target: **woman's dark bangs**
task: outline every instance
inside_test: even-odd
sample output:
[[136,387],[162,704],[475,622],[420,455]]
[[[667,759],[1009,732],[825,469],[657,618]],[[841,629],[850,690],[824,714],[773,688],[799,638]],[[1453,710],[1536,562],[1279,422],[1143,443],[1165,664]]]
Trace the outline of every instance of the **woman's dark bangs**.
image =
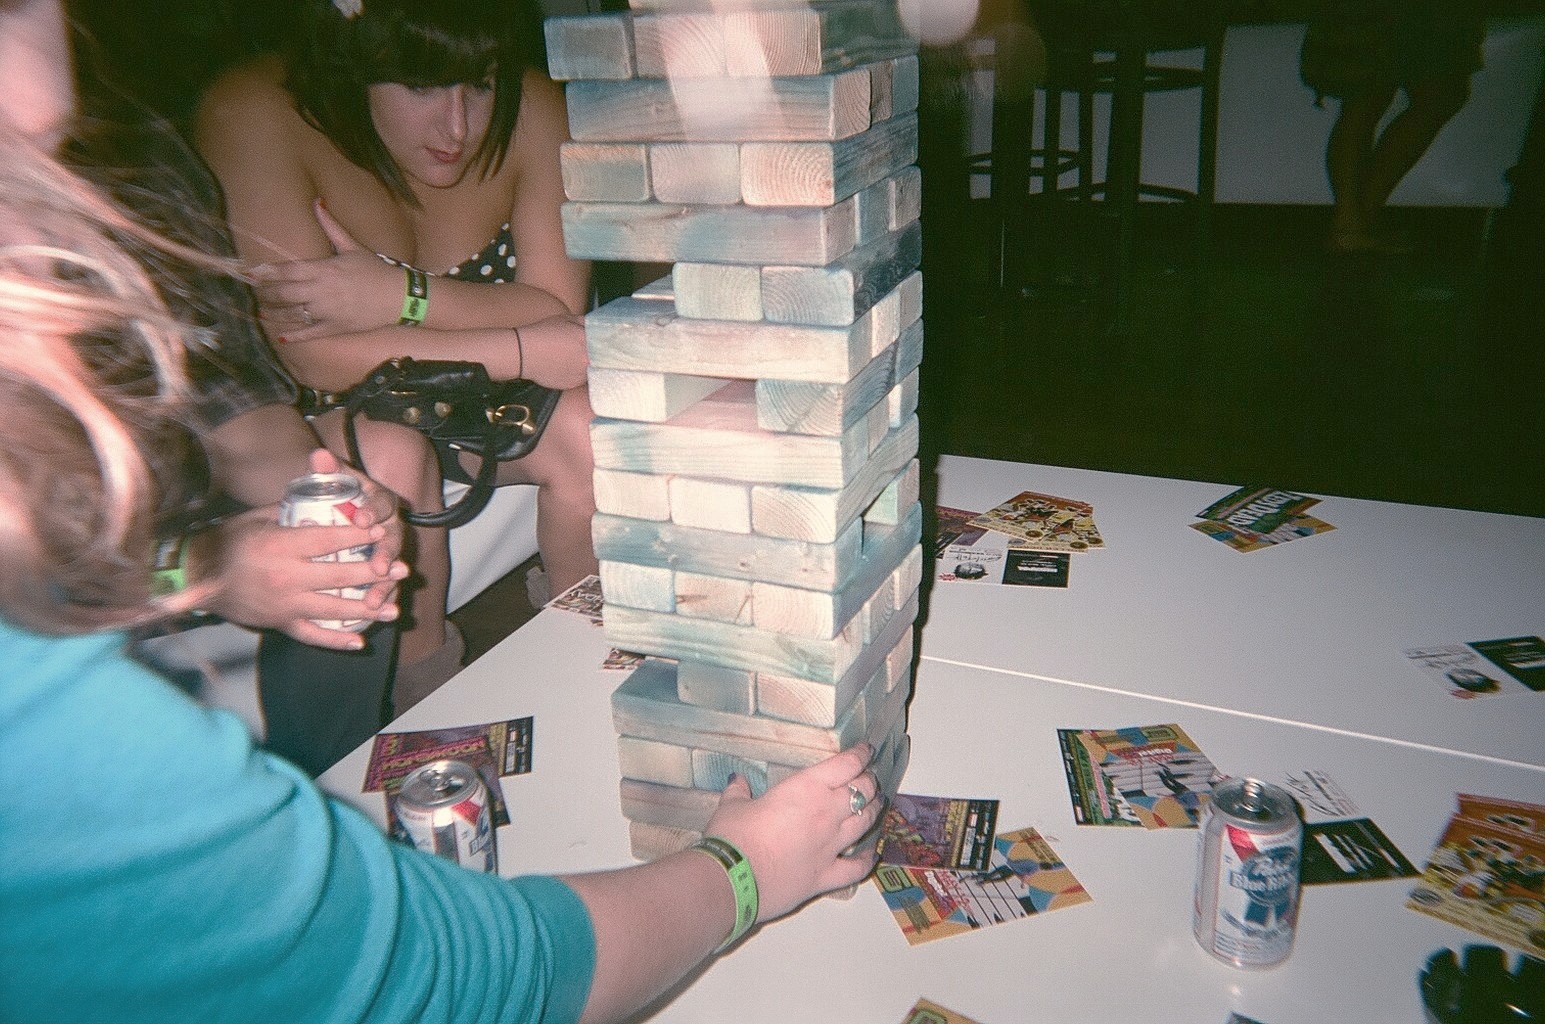
[[480,83],[491,79],[496,71],[504,44],[490,33],[476,30],[458,32],[442,26],[402,22],[397,27],[396,38],[382,41],[373,51],[367,66],[368,81],[394,83],[421,88]]

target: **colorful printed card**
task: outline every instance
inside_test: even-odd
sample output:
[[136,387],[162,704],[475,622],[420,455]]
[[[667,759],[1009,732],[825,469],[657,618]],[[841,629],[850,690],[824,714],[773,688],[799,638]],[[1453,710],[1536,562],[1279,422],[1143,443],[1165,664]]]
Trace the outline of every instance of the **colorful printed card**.
[[407,732],[382,733],[376,736],[368,764],[363,791],[382,791],[388,778],[403,776],[422,764],[441,759],[463,759],[462,753],[476,755],[482,750],[488,751],[497,776],[525,774],[531,770],[533,719],[528,717],[479,725]]
[[1235,528],[1257,534],[1269,534],[1288,523],[1317,503],[1319,499],[1289,491],[1267,487],[1256,487],[1247,485],[1232,492],[1198,513],[1197,518],[1222,523]]
[[966,799],[898,794],[886,810],[881,831],[881,863],[931,869],[986,870],[989,865],[999,803],[996,799]]
[[1158,828],[1196,828],[1202,807],[1210,800],[1212,787],[1222,777],[1210,760],[1178,725],[1170,724],[1107,730],[1057,730],[1076,821],[1080,824]]
[[1094,522],[1092,505],[1076,500],[1026,491],[971,520],[971,524],[1021,539],[1029,549],[1045,551],[1084,551],[1105,546],[1104,542]]
[[593,623],[601,624],[603,620],[603,594],[599,576],[591,574],[549,601],[545,607],[573,612],[589,618]]
[[1537,636],[1520,637],[1472,642],[1468,645],[1497,667],[1534,692],[1545,690],[1545,641]]
[[[1518,638],[1510,640],[1484,641],[1435,645],[1407,649],[1404,654],[1456,699],[1467,699],[1495,695],[1519,695],[1528,693],[1537,688],[1539,681],[1524,682],[1519,675],[1481,652],[1483,648],[1508,659],[1497,645],[1511,645],[1537,638]],[[1523,655],[1524,663],[1520,670],[1527,675],[1528,657]]]
[[920,997],[917,1002],[908,1012],[900,1024],[978,1024],[974,1020]]
[[1032,827],[998,835],[992,844],[991,869],[983,872],[928,870],[879,864],[874,880],[909,944],[914,945],[1091,901],[1091,897],[1048,844]]
[[1263,549],[1306,537],[1328,532],[1334,529],[1332,525],[1309,515],[1298,515],[1292,517],[1269,532],[1262,533],[1221,522],[1206,520],[1190,524],[1191,528],[1215,539],[1240,552],[1248,552]]
[[948,582],[974,582],[997,585],[1066,588],[1069,580],[1070,554],[1066,552],[1047,552],[1024,549],[1012,544],[1005,546],[984,541],[971,546],[951,545],[941,555],[938,562],[938,580]]
[[1413,865],[1370,819],[1362,819],[1312,823],[1305,825],[1301,862],[1301,880],[1304,885],[1412,877],[1418,873]]
[[[1538,957],[1545,955],[1545,837],[1458,814],[1452,817],[1406,904],[1410,908],[1425,913]],[[1520,816],[1538,822],[1545,809],[1536,806]]]
[[1545,840],[1545,806],[1518,801],[1468,794],[1458,794],[1459,815],[1504,829],[1519,832],[1529,836]]
[[980,513],[941,506],[936,506],[937,532],[935,546],[935,557],[939,559],[947,548],[957,545],[969,547],[986,534],[986,530],[982,527],[969,525]]

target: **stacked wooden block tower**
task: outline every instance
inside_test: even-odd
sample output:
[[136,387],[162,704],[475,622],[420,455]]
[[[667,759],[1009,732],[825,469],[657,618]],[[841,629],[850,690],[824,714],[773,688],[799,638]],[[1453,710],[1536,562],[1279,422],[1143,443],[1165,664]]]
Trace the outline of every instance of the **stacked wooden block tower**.
[[622,771],[621,794],[636,856],[648,860],[695,840],[732,772],[748,777],[755,792],[862,739],[874,744],[881,787],[894,794],[909,757],[905,721],[922,558],[919,546],[917,376],[922,347],[916,55],[892,0],[635,0],[632,12],[553,19],[546,24],[551,74],[565,83],[572,139],[563,152],[565,240],[574,258],[673,263],[671,276],[587,316],[598,513],[593,524],[611,644],[652,656],[615,692],[613,703]]

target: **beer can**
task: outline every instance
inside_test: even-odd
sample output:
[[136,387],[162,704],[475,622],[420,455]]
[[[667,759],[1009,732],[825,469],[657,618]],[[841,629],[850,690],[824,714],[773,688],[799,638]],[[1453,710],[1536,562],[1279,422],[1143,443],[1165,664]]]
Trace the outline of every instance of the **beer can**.
[[1284,962],[1292,949],[1300,896],[1300,861],[1303,830],[1296,804],[1284,788],[1247,778],[1227,780],[1214,788],[1202,828],[1193,909],[1193,931],[1199,944],[1214,957],[1238,968],[1269,968]]
[[[358,478],[346,473],[326,474],[314,473],[292,480],[287,486],[285,496],[281,503],[279,521],[285,527],[349,525],[359,509],[363,492]],[[365,544],[312,558],[319,562],[361,562],[370,560],[374,545]],[[361,632],[372,623],[367,619],[331,620],[312,620],[324,628]],[[368,588],[360,585],[333,589],[325,592],[355,600],[363,600]]]
[[471,869],[497,872],[497,854],[488,790],[478,772],[467,763],[453,760],[439,760],[420,766],[405,777],[394,804],[400,839],[422,850],[446,858]]

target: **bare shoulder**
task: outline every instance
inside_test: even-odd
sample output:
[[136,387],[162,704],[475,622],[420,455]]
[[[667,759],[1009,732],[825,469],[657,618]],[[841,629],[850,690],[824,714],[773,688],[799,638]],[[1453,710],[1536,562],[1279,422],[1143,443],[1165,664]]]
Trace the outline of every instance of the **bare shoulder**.
[[263,58],[223,73],[202,96],[197,112],[196,133],[200,148],[222,146],[241,140],[269,145],[281,139],[294,136],[305,125],[283,85],[283,70],[276,58]]

